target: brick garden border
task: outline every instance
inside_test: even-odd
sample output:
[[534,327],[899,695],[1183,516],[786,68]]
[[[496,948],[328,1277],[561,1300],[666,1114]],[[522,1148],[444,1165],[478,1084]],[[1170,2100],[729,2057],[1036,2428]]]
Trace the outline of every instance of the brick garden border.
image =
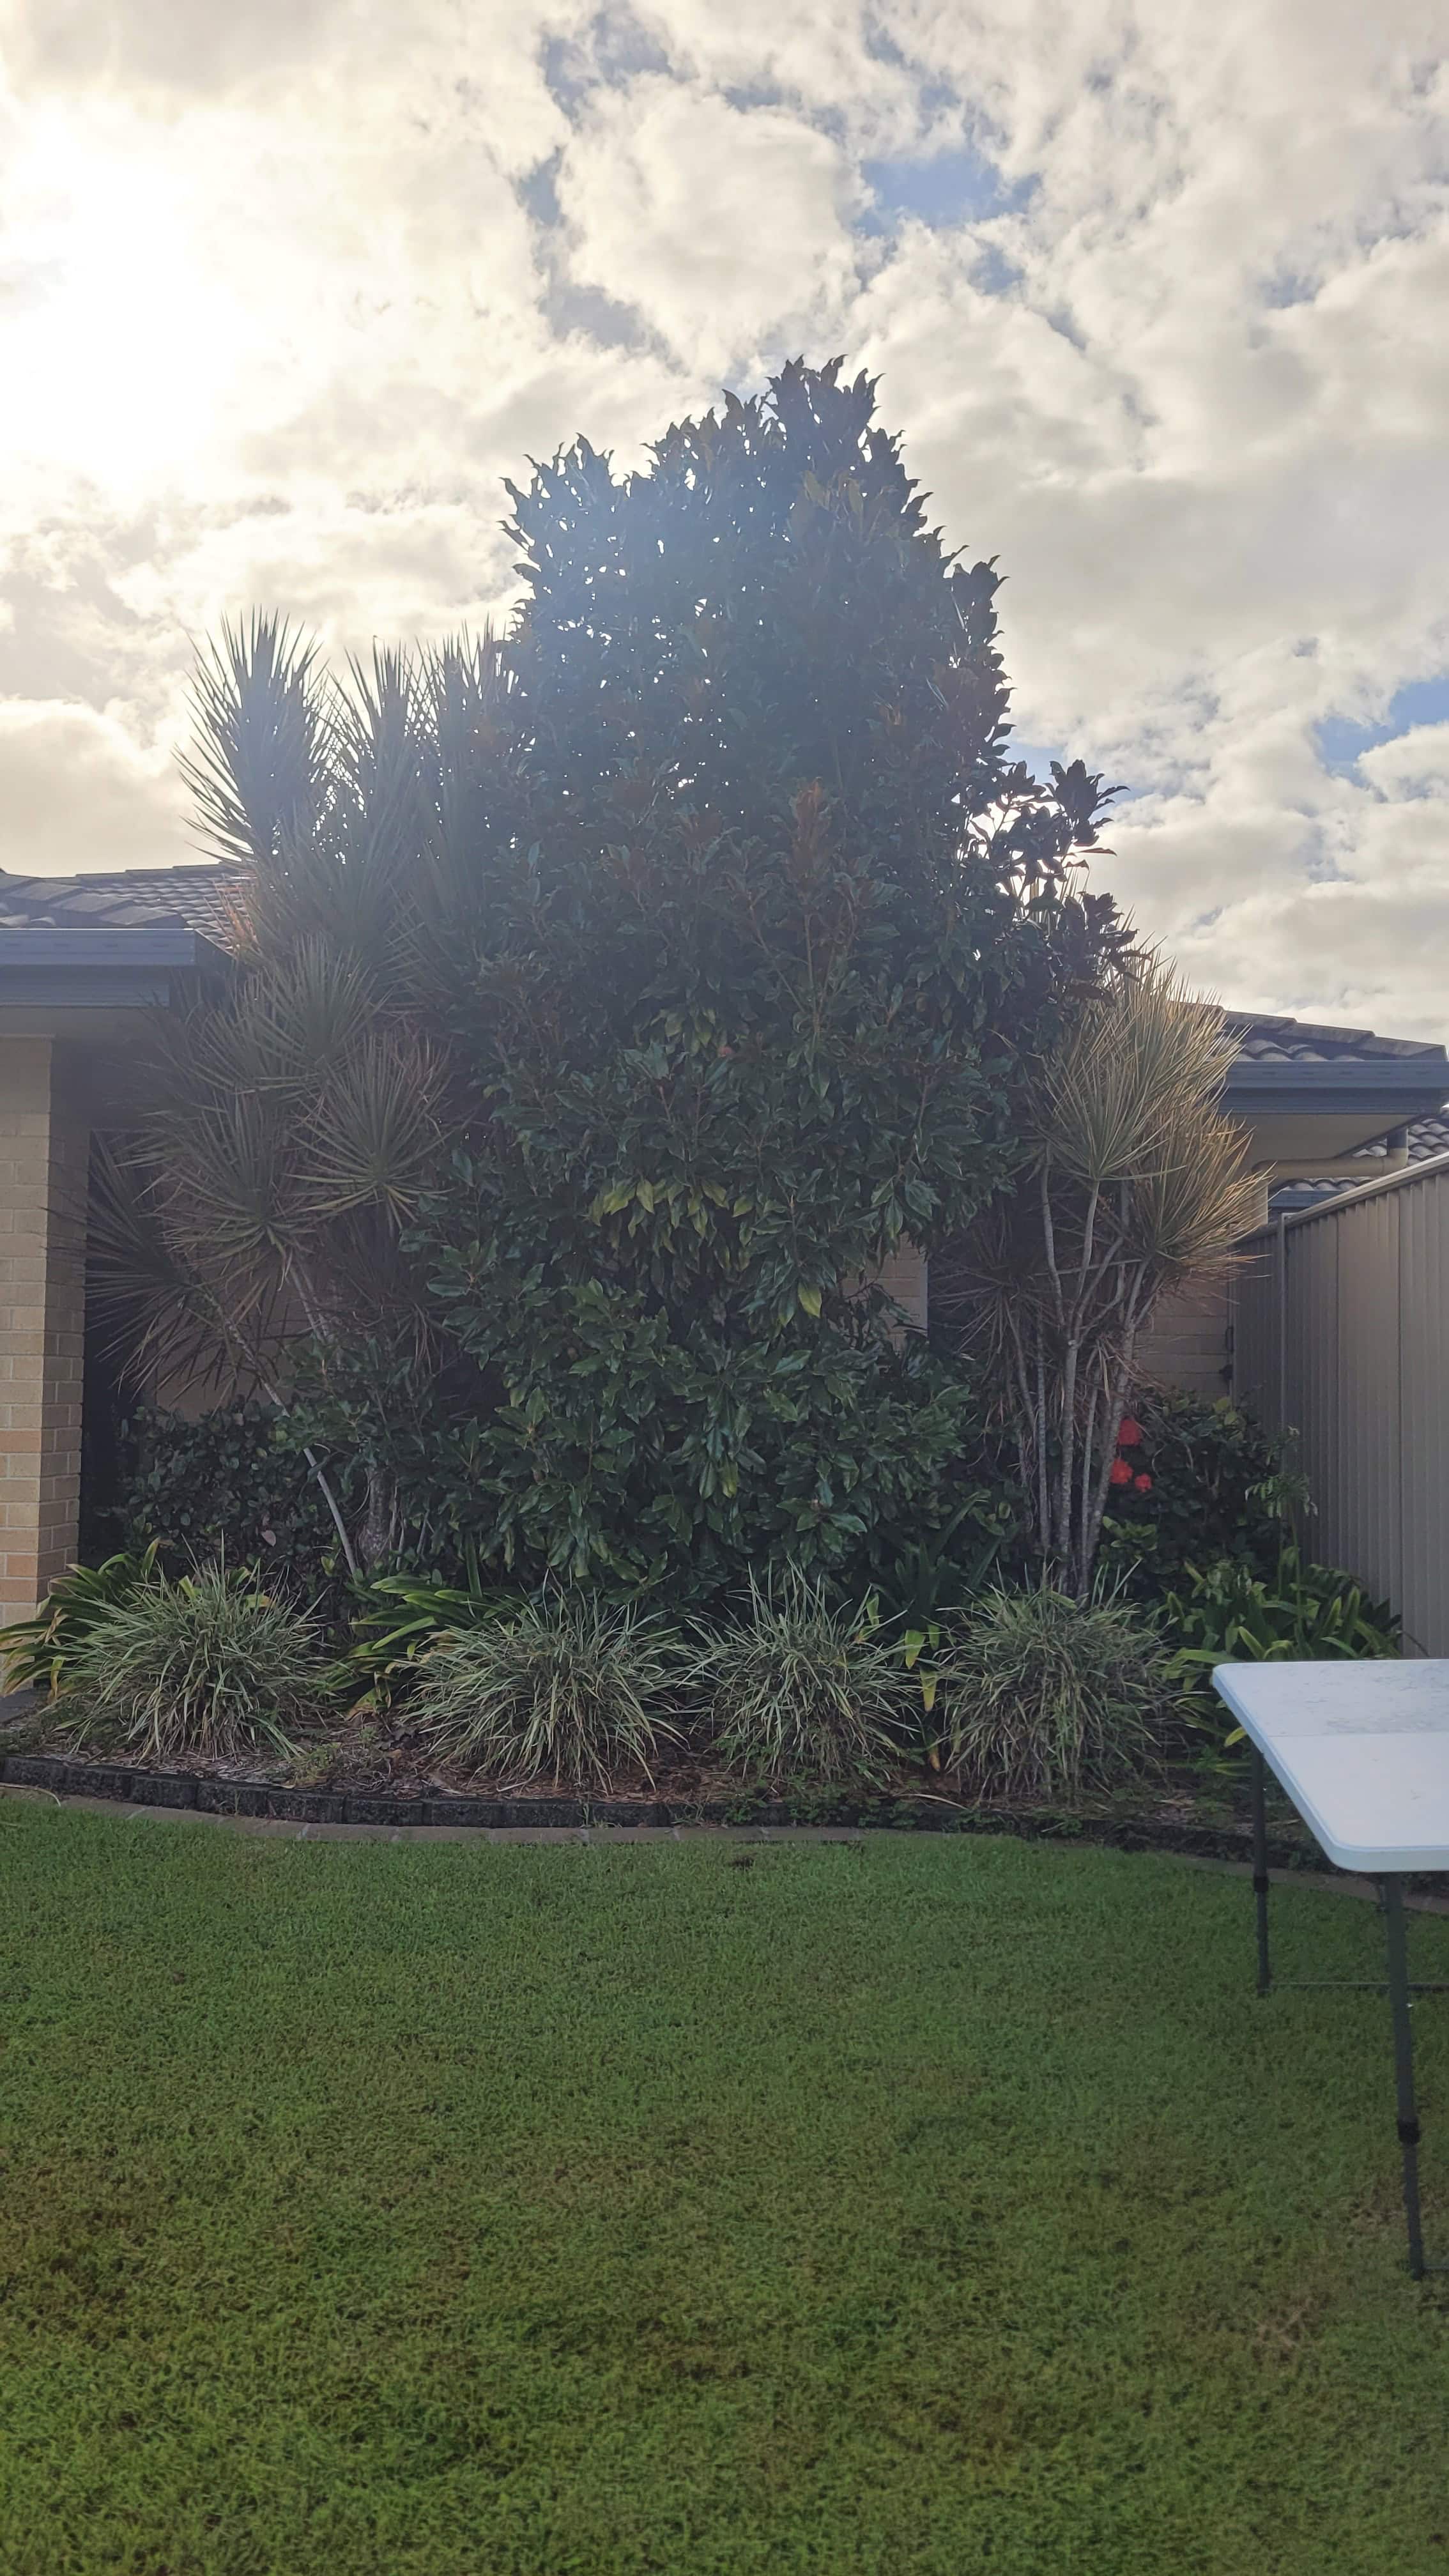
[[[1239,1861],[1249,1857],[1248,1831],[1146,1817],[1052,1815],[990,1807],[955,1807],[926,1798],[840,1796],[809,1801],[511,1798],[349,1792],[235,1781],[17,1751],[0,1758],[0,1781],[56,1794],[205,1815],[315,1825],[498,1830],[670,1827],[876,1829],[949,1835],[1002,1834],[1028,1839]],[[1272,1838],[1269,1863],[1276,1868],[1315,1869],[1322,1860],[1309,1839]]]

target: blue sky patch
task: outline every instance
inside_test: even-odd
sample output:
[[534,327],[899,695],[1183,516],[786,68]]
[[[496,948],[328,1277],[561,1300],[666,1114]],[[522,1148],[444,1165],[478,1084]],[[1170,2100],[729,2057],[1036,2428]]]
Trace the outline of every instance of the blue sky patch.
[[540,60],[546,87],[571,122],[591,91],[600,86],[620,87],[642,72],[667,72],[670,59],[656,38],[641,24],[628,6],[601,8],[583,37],[550,36],[541,48]]
[[1449,671],[1428,679],[1406,684],[1395,693],[1383,722],[1365,724],[1334,715],[1322,720],[1314,727],[1316,745],[1323,765],[1337,775],[1351,774],[1361,754],[1416,727],[1449,721]]
[[894,218],[913,217],[933,228],[948,229],[1001,214],[1020,204],[1027,190],[1005,180],[996,165],[972,146],[965,144],[931,156],[866,160],[862,173],[876,200],[875,208],[861,220],[862,231],[886,231]]

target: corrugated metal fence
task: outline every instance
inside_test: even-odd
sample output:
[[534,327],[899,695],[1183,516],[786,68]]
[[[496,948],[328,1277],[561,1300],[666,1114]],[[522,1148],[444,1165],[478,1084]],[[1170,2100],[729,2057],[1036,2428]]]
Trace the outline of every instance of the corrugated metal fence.
[[1305,1473],[1315,1508],[1301,1533],[1309,1554],[1347,1568],[1400,1611],[1409,1651],[1449,1657],[1449,1154],[1277,1222],[1249,1240],[1231,1291],[1234,1396],[1272,1428],[1295,1433],[1291,1461]]

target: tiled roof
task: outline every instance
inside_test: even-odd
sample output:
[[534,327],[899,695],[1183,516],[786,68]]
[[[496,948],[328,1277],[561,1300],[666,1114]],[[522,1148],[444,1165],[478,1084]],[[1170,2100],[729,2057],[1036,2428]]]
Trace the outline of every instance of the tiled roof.
[[[1300,1180],[1285,1184],[1271,1195],[1270,1206],[1276,1211],[1294,1211],[1311,1206],[1375,1179],[1387,1159],[1389,1141],[1385,1137],[1363,1148],[1354,1158],[1364,1165],[1360,1179]],[[1411,1122],[1403,1132],[1411,1165],[1449,1152],[1449,1113],[1442,1111]]]
[[224,944],[228,928],[230,904],[244,869],[233,865],[201,862],[170,867],[117,871],[69,877],[19,877],[0,871],[0,929],[82,928],[115,929],[182,925]]
[[[240,864],[198,861],[171,867],[104,872],[71,877],[17,877],[0,870],[0,929],[153,927],[178,923],[226,945],[232,901],[247,872]],[[1223,1017],[1242,1059],[1259,1065],[1341,1063],[1441,1055],[1443,1050],[1432,1042],[1387,1038],[1365,1029],[1301,1021],[1289,1016],[1228,1012]],[[1410,1130],[1410,1150],[1415,1158],[1449,1148],[1449,1121],[1426,1117]],[[1325,1191],[1343,1183],[1308,1185]],[[1385,1149],[1367,1148],[1368,1157]]]
[[1227,1030],[1237,1041],[1240,1056],[1256,1063],[1334,1063],[1434,1055],[1443,1052],[1436,1042],[1387,1038],[1365,1029],[1305,1022],[1289,1017],[1227,1011],[1223,1015]]

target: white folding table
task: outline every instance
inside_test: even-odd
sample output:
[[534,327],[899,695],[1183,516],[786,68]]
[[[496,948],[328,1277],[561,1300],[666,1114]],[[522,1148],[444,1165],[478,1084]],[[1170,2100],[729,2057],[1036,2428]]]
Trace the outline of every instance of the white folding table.
[[1266,1764],[1335,1866],[1377,1878],[1387,1934],[1387,1980],[1311,1980],[1314,1985],[1358,1983],[1390,1996],[1395,2047],[1398,2128],[1411,2275],[1449,2269],[1446,2263],[1425,2264],[1417,2164],[1420,2133],[1414,2094],[1411,1996],[1444,1987],[1410,1983],[1402,1895],[1403,1874],[1449,1870],[1449,1660],[1325,1662],[1223,1663],[1213,1670],[1214,1686],[1243,1729],[1252,1747],[1254,1864],[1260,1996],[1272,1987],[1268,1935],[1268,1888],[1264,1774]]

